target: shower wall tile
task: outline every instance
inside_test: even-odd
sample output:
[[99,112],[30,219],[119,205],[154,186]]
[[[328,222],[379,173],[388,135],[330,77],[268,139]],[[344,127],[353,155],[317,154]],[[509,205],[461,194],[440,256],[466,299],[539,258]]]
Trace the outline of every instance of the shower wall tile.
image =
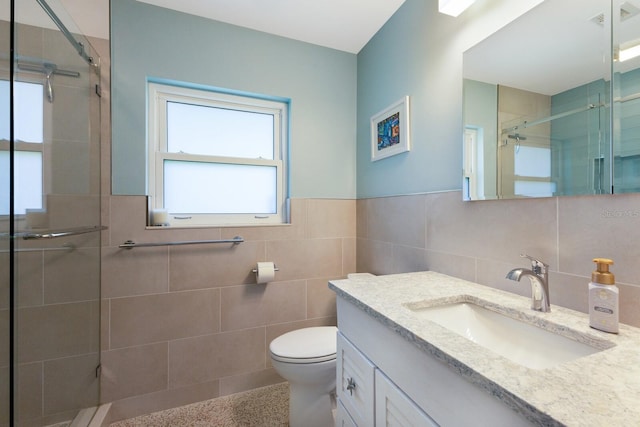
[[172,291],[209,288],[230,285],[255,283],[255,276],[251,271],[256,267],[257,261],[265,261],[265,242],[248,241],[240,244],[201,245],[174,247],[170,247],[170,287]]
[[218,289],[203,290],[111,299],[111,335],[110,344],[112,349],[175,339],[219,332],[220,304],[220,293]]
[[[51,185],[51,191],[54,193],[67,193],[78,194],[89,193],[91,190],[90,148],[89,139],[89,135],[84,135],[85,140],[79,141],[72,141],[61,139],[52,141],[50,145],[51,152],[51,156],[49,160],[51,167],[51,174],[48,180]],[[88,115],[83,118],[81,117],[79,122],[72,121],[69,126],[73,128],[83,121],[85,122],[89,120]],[[78,90],[82,95],[86,97],[86,88]],[[63,118],[59,117],[53,120],[59,120],[55,123],[61,123]],[[61,96],[56,99],[56,103],[61,102],[59,99],[65,96]],[[64,114],[67,114],[69,106]],[[76,100],[69,102],[80,102]]]
[[37,419],[43,416],[43,362],[36,362],[38,363],[20,364],[18,368],[17,376],[18,386],[17,403],[18,413],[30,419]]
[[158,343],[102,352],[101,357],[102,366],[101,385],[101,399],[105,402],[111,402],[128,397],[146,394],[166,389],[168,382],[168,342]]
[[286,282],[271,282],[267,284],[260,284],[241,286],[229,286],[221,289],[221,331],[229,331],[286,322],[302,320],[306,319],[306,291],[305,280]]
[[94,316],[92,302],[75,303],[59,304],[36,307],[22,308],[18,310],[18,345],[21,350],[19,354],[19,362],[24,363],[34,361],[59,358],[91,352],[94,325],[90,323]]
[[[56,75],[52,81],[54,96],[54,101],[51,105],[52,109],[52,114],[51,121],[54,125],[52,132],[52,141],[54,141],[53,153],[58,155],[58,159],[68,149],[57,150],[61,142],[74,142],[81,143],[75,146],[81,151],[72,155],[70,159],[77,159],[77,164],[73,164],[73,169],[82,169],[82,165],[88,168],[88,150],[87,152],[89,137],[88,129],[86,125],[89,121],[90,106],[86,87],[65,87],[63,91],[58,82],[60,78]],[[84,170],[82,176],[89,176]],[[68,114],[72,110],[75,114]],[[53,176],[55,182],[56,175]],[[56,172],[61,172],[65,169],[58,171]]]
[[192,384],[212,381],[222,377],[260,370],[265,368],[265,327],[256,328],[178,340],[169,343],[169,388],[183,387]]
[[[62,229],[89,226],[95,226],[99,224],[100,217],[99,215],[101,198],[96,195],[87,195],[51,194],[47,196],[47,210],[49,214],[50,226],[53,228],[58,228]],[[84,247],[89,246],[98,246],[97,233],[90,233],[78,236],[83,238],[82,242]]]
[[[0,274],[0,310],[8,310],[10,306],[10,280],[8,271],[2,271]],[[0,252],[0,265],[9,265],[10,260],[10,256],[8,252]]]
[[[100,275],[100,255],[99,248],[93,248],[44,252],[44,304],[52,304],[79,301],[100,300],[100,292],[98,286],[89,286],[88,284],[99,283]],[[68,273],[73,270],[73,275]]]
[[[0,384],[4,384],[4,386],[0,387],[0,402],[2,402],[0,408],[0,425],[5,426],[9,426],[9,413],[10,391],[7,385],[10,383],[9,374],[10,371],[8,367],[0,367]],[[0,27],[0,31],[2,30]]]
[[[90,37],[89,40],[92,46],[96,49],[100,59],[100,87],[101,91],[100,102],[100,144],[101,172],[101,194],[106,195],[111,194],[111,189],[110,174],[103,171],[110,171],[111,163],[111,118],[110,109],[111,95],[110,86],[111,72],[110,49],[110,44],[109,40]],[[108,224],[108,217],[106,220],[102,224]]]
[[[18,24],[16,27],[16,42],[17,46],[16,51],[17,55],[25,57],[42,58],[43,56],[43,49],[44,29],[40,27],[23,24]],[[9,30],[2,28],[2,34],[9,34]],[[9,25],[7,21],[3,20],[1,25],[6,26]],[[16,18],[20,20],[19,16],[21,12],[18,12]]]
[[[77,408],[84,408],[93,406],[98,399],[98,387],[96,387],[98,380],[95,375],[97,367],[101,360],[98,353],[90,354],[48,361],[44,361],[44,372],[43,391],[44,399],[43,406],[45,415],[55,414],[66,411],[72,411]],[[79,372],[86,373],[78,376]]]
[[[0,309],[0,341],[7,344],[10,340],[11,335],[10,334],[11,329],[10,324],[10,319],[11,313],[9,309]],[[10,360],[10,346],[3,346],[0,350],[0,368],[4,368],[9,366]]]
[[43,252],[37,251],[35,252],[19,252],[16,254],[18,275],[17,281],[18,285],[17,293],[18,297],[18,303],[20,307],[34,306],[43,304]]
[[111,311],[110,302],[112,302],[108,299],[103,299],[100,304],[100,347],[101,351],[106,351],[110,349],[110,315]]
[[[78,52],[61,31],[49,29],[43,29],[43,48],[47,58],[55,58],[60,68],[71,70],[85,69],[86,63],[82,57],[78,53]],[[77,86],[81,84],[81,79],[74,77],[56,76],[56,79],[62,84],[69,86]],[[78,35],[82,41],[82,36]]]

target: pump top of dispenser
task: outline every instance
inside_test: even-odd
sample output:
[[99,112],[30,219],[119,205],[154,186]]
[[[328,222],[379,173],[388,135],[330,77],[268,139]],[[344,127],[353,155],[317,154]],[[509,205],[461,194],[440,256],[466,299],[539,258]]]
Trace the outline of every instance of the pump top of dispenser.
[[615,278],[614,274],[609,271],[609,266],[613,264],[613,260],[609,259],[601,258],[594,258],[593,262],[597,264],[596,271],[592,272],[592,282],[607,285],[615,285]]

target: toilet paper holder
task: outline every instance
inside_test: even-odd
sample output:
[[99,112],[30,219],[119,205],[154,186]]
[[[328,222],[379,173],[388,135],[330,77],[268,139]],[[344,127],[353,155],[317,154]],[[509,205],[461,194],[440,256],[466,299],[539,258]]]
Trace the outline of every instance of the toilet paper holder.
[[[252,269],[252,273],[256,274],[258,273],[258,269],[257,268],[253,268],[255,269]],[[279,271],[279,269],[274,263],[274,271]]]

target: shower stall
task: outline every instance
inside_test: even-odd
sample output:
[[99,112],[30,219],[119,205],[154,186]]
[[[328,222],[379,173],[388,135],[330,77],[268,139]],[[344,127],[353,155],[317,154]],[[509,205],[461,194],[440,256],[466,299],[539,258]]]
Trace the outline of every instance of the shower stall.
[[89,424],[99,401],[100,345],[100,261],[101,223],[100,190],[100,60],[89,42],[78,30],[59,0],[0,0],[0,426],[80,426]]

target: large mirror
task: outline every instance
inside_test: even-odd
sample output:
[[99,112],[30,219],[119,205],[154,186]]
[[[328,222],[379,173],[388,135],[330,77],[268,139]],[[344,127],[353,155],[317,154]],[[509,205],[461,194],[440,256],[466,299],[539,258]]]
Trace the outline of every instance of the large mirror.
[[640,191],[640,0],[547,0],[464,53],[464,149],[463,186],[465,200],[474,200],[590,194],[603,194]]

